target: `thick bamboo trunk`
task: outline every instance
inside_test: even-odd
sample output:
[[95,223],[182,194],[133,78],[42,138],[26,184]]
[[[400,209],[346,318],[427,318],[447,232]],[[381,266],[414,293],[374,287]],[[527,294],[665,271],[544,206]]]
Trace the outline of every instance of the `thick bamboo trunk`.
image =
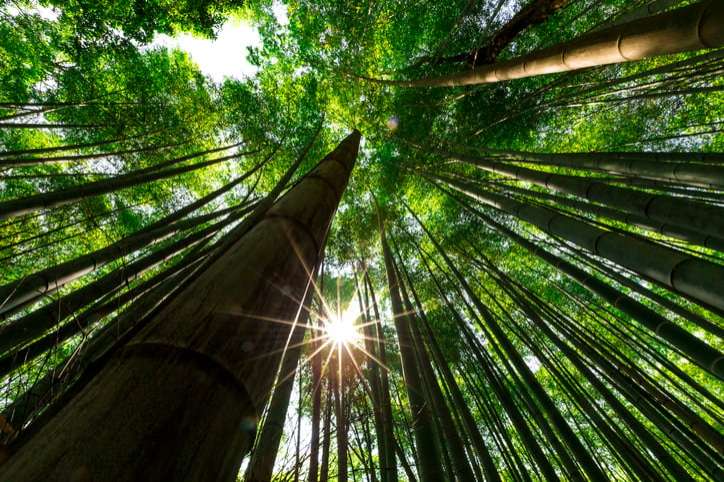
[[568,240],[584,249],[661,283],[675,291],[691,297],[717,309],[724,309],[724,293],[714,287],[724,286],[724,267],[632,236],[604,230],[600,228],[549,209],[522,203],[507,197],[481,190],[474,186],[454,180],[445,180],[449,184],[473,199],[506,212],[534,225],[547,233]]
[[96,324],[108,315],[129,303],[144,296],[164,282],[167,278],[172,277],[182,271],[198,265],[206,254],[207,250],[204,250],[189,256],[175,265],[130,289],[109,299],[103,298],[81,313],[76,313],[70,321],[18,350],[7,353],[0,358],[0,377],[3,377],[16,368],[34,359],[53,347],[76,335],[82,331],[86,332],[94,328]]
[[6,464],[0,481],[62,481],[80,477],[92,480],[137,481],[143,480],[234,481],[242,458],[250,450],[260,413],[267,400],[290,330],[289,325],[261,321],[271,319],[296,320],[311,283],[309,268],[318,265],[326,233],[353,166],[361,137],[356,130],[268,211],[261,220],[155,316],[153,320],[124,347],[80,394]]
[[[13,431],[6,439],[13,443],[12,447],[19,447],[36,432],[64,406],[74,393],[91,378],[96,369],[109,354],[121,344],[131,330],[136,330],[146,322],[148,315],[162,303],[167,301],[184,281],[198,272],[200,259],[196,259],[188,261],[184,260],[179,263],[186,267],[178,273],[169,273],[167,279],[134,302],[120,314],[112,319],[83,345],[80,353],[73,352],[64,359],[3,410],[2,417],[11,426]],[[32,419],[29,427],[25,426]],[[41,410],[40,418],[36,417]]]
[[267,482],[272,479],[274,465],[284,429],[285,420],[292,391],[295,377],[292,375],[297,369],[301,351],[301,346],[295,346],[301,341],[304,330],[298,327],[290,342],[291,347],[286,353],[280,369],[279,378],[272,395],[262,429],[254,448],[244,479],[245,482]]
[[709,0],[661,14],[636,20],[596,32],[583,35],[576,39],[511,60],[443,76],[413,80],[390,80],[368,79],[374,82],[409,87],[451,87],[489,83],[540,75],[577,70],[590,67],[634,61],[661,55],[718,47],[724,45],[724,4],[718,0]]
[[[120,270],[115,271],[92,283],[62,298],[55,305],[44,307],[4,327],[0,332],[0,353],[7,351],[15,343],[16,347],[43,332],[97,298],[101,294],[116,288],[122,283],[128,283],[144,272],[180,250],[212,235],[219,229],[247,214],[248,209],[244,209],[205,229],[136,261]],[[286,186],[311,148],[319,131],[319,127],[315,134],[302,150],[297,158],[278,181],[274,187],[259,203],[255,204],[250,214],[230,232],[219,244],[206,262],[209,264],[215,261],[232,246],[248,231],[260,221]],[[144,230],[157,226],[156,222]],[[272,158],[273,152],[267,159]]]
[[412,425],[418,457],[418,477],[423,482],[437,482],[445,480],[442,471],[442,461],[435,444],[434,429],[430,413],[424,395],[424,388],[419,368],[416,359],[410,327],[411,320],[405,312],[399,290],[399,284],[391,251],[387,242],[383,222],[380,218],[380,232],[385,266],[387,274],[391,305],[398,339],[404,379],[413,420]]

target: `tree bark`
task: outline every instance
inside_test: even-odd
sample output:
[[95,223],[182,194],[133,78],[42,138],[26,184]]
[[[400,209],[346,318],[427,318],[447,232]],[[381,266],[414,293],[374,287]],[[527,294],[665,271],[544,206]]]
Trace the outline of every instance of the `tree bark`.
[[472,66],[494,63],[499,54],[520,34],[532,26],[545,22],[551,15],[569,4],[570,0],[533,0],[518,12],[499,30],[495,34],[483,47],[479,48],[467,55],[466,61]]
[[263,218],[186,288],[116,355],[87,387],[5,465],[0,481],[66,481],[73,477],[124,482],[144,480],[211,481],[234,481],[242,458],[250,449],[260,412],[265,404],[290,331],[289,325],[261,322],[267,319],[296,319],[312,282],[309,267],[315,267],[320,259],[326,233],[355,161],[361,134],[355,130],[311,172],[274,205]]
[[605,27],[623,24],[633,20],[659,13],[674,5],[681,2],[681,0],[653,0],[644,5],[625,12],[618,16],[608,25]]

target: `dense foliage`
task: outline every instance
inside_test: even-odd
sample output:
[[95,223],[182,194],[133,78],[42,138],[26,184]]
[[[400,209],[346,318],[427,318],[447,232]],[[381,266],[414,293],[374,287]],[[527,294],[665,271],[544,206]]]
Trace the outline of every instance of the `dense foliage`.
[[[426,78],[511,59],[629,19],[694,3],[685,1],[569,0],[347,1],[343,0],[237,1],[13,1],[0,6],[0,349],[2,428],[10,452],[23,444],[65,400],[64,391],[84,384],[92,368],[123,341],[124,312],[140,320],[185,280],[193,277],[197,265],[254,211],[303,177],[354,128],[363,134],[359,155],[330,231],[308,323],[317,326],[328,303],[341,311],[358,304],[358,330],[365,334],[350,351],[344,382],[313,367],[319,352],[314,330],[308,330],[290,402],[273,480],[309,478],[313,425],[347,431],[344,467],[355,480],[394,480],[380,471],[384,443],[374,422],[383,403],[381,373],[387,374],[399,478],[426,478],[415,413],[399,319],[409,320],[435,440],[429,442],[449,480],[491,480],[465,413],[466,409],[501,480],[604,479],[625,480],[716,480],[724,469],[722,378],[724,263],[724,223],[723,49],[704,49],[625,63],[476,86],[405,88],[372,80]],[[186,53],[151,45],[154,35],[187,33],[212,38],[230,15],[256,27],[263,42],[243,53],[259,70],[252,77],[215,83],[204,75]],[[475,478],[459,474],[453,431]],[[330,478],[337,475],[339,437],[328,457]],[[393,291],[400,289],[402,313],[396,308]],[[399,288],[387,278],[395,271]]]

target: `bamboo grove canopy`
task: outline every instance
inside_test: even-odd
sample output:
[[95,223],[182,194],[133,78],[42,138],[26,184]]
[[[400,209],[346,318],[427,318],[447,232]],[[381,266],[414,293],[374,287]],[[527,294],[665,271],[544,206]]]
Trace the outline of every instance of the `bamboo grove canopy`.
[[0,5],[0,482],[128,481],[366,482],[700,481],[724,480],[724,1],[718,0],[463,0],[440,1],[242,0],[14,0]]

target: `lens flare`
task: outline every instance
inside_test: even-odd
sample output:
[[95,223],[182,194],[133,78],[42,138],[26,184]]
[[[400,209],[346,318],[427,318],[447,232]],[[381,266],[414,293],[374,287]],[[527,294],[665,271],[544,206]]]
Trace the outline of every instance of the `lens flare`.
[[360,314],[360,310],[355,303],[350,303],[346,310],[339,315],[331,317],[325,324],[325,334],[334,345],[348,345],[356,343],[359,340],[360,336],[355,323]]

